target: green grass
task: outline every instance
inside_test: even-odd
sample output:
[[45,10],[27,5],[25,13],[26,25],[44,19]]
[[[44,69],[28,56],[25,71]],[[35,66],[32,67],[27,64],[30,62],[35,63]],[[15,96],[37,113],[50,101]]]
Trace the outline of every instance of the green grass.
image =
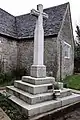
[[80,75],[78,74],[74,74],[76,75],[69,76],[67,77],[63,80],[64,84],[67,84],[67,87],[78,90],[80,90]]

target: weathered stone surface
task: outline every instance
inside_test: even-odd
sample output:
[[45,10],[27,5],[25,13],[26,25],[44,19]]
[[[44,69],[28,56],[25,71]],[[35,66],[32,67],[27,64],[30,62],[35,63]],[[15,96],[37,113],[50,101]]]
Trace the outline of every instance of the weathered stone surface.
[[[58,47],[57,48],[57,54],[58,58],[57,56],[58,64],[57,78],[60,79],[58,78],[63,79],[65,78],[65,77],[73,74],[74,66],[74,41],[72,27],[72,23],[70,22],[71,20],[71,15],[69,6],[67,6],[66,12],[65,12],[62,25],[60,31],[58,35],[57,42]],[[64,48],[64,44],[63,46],[64,42],[64,41],[71,45],[70,52],[70,58],[65,58],[65,54],[64,51],[65,51]]]
[[14,96],[10,96],[10,99],[17,104],[22,107],[22,112],[26,114],[28,117],[31,116],[37,115],[43,113],[53,110],[57,108],[61,107],[61,101],[57,101],[53,100],[44,102],[37,104],[31,105],[26,103],[19,99]]
[[73,93],[72,95],[65,97],[61,98],[62,104],[62,106],[68,105],[74,103],[79,102],[80,100],[80,95],[79,94],[75,94]]
[[56,109],[60,108],[64,106],[71,105],[77,102],[79,102],[80,98],[80,95],[75,94],[75,95],[68,96],[63,98],[60,98],[56,101],[54,100],[41,103],[32,105],[30,105],[15,97],[16,96],[11,96],[10,99],[17,104],[22,107],[22,111],[29,117],[30,116],[38,115],[42,113],[48,113],[46,112],[51,111],[55,109],[58,110]]
[[[46,67],[47,76],[52,76],[56,77],[57,71],[57,49],[56,51],[57,44],[57,40],[56,36],[55,38],[48,37],[50,38],[45,38],[44,45],[44,64]],[[18,50],[17,48],[18,53],[17,53],[18,55],[18,59],[17,57],[18,63],[17,62],[18,66],[18,67],[23,68],[25,68],[27,72],[27,75],[31,75],[30,74],[31,65],[33,64],[33,39],[29,40],[31,41],[27,40],[18,41],[18,45],[17,43],[18,47]]]
[[37,78],[29,76],[23,76],[22,79],[23,83],[24,82],[30,83],[35,85],[44,84],[53,83],[54,85],[55,81],[55,78],[53,77],[49,77],[41,78]]
[[[53,91],[53,84],[51,83],[39,85],[32,85],[32,84],[20,81],[15,81],[14,84],[15,87],[27,92],[31,93],[32,94],[36,94],[49,92]],[[51,88],[49,90],[49,85]]]
[[14,87],[15,86],[7,86],[7,92],[10,94],[15,96],[28,103],[29,104],[35,104],[47,101],[55,99],[53,97],[53,92],[45,93],[34,95],[27,92],[26,92]]
[[16,41],[13,39],[2,37],[0,35],[0,42],[1,40],[0,47],[1,49],[2,47],[2,51],[0,51],[1,58],[0,59],[0,70],[5,72],[9,71],[7,72],[12,72],[10,71],[16,69],[17,63],[17,41]]
[[42,65],[32,65],[31,68],[31,77],[40,78],[45,78],[46,76],[46,66]]
[[57,98],[61,98],[66,97],[72,95],[72,91],[70,89],[66,89],[64,88],[59,90],[55,90],[52,92],[55,92]]

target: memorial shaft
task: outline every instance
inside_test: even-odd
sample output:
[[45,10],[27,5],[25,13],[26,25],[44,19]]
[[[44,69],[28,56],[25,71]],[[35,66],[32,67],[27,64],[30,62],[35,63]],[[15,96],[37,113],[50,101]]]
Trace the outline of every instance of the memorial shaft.
[[37,11],[33,9],[32,8],[31,14],[37,17],[35,30],[34,33],[34,52],[33,65],[31,67],[31,76],[36,77],[45,77],[46,75],[46,66],[44,64],[44,35],[43,22],[43,18],[48,18],[48,15],[47,14],[43,12],[43,5],[39,4],[37,7]]

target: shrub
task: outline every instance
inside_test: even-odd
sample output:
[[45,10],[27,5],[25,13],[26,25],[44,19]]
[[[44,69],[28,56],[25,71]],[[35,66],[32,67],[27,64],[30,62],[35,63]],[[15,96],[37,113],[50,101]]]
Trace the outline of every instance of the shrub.
[[24,68],[16,68],[18,69],[14,69],[12,72],[12,75],[15,76],[16,79],[21,79],[21,77],[27,74],[27,70]]
[[27,120],[27,117],[23,114],[21,110],[18,106],[8,99],[8,96],[3,96],[5,95],[0,94],[0,107],[5,111],[3,112],[7,112],[6,113],[11,119],[12,120]]
[[27,74],[26,69],[22,68],[23,69],[17,69],[19,68],[13,70],[10,72],[5,72],[7,73],[2,72],[4,73],[0,73],[0,86],[12,85],[14,82],[14,80],[20,80],[22,76],[23,76]]
[[5,73],[0,73],[0,83],[1,87],[3,84],[3,86],[11,84],[10,85],[14,84],[13,83],[15,78],[16,77],[12,75],[12,73],[7,72]]

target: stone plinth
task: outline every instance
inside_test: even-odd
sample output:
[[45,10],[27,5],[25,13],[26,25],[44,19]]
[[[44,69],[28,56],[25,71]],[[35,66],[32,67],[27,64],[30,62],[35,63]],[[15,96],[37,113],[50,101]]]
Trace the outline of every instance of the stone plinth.
[[44,65],[32,65],[31,68],[31,76],[34,77],[38,78],[42,78],[46,77],[46,66]]

